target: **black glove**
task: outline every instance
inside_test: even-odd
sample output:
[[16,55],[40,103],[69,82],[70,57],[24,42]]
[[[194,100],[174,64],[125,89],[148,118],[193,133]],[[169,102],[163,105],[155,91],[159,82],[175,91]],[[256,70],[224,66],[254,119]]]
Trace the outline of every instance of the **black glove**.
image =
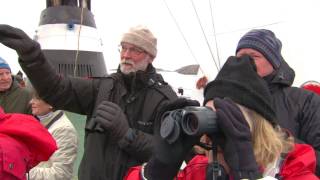
[[129,129],[129,127],[128,122],[126,116],[122,110],[117,104],[107,101],[102,101],[98,106],[96,112],[96,117],[94,120],[99,124],[106,130],[109,132],[111,137],[116,140],[119,140],[124,137]]
[[235,180],[242,179],[257,179],[262,177],[260,172],[254,155],[252,142],[252,138],[250,128],[239,107],[230,99],[224,99],[214,98],[214,106],[215,106],[218,119],[217,120],[219,126],[223,132],[224,136],[224,141],[219,141],[217,142],[222,148],[224,152],[224,158],[231,169]]
[[187,155],[195,144],[199,141],[200,137],[192,136],[188,136],[183,133],[180,133],[179,137],[176,141],[171,144],[169,144],[166,140],[161,137],[160,132],[161,122],[163,113],[174,110],[183,108],[187,106],[198,106],[200,105],[198,101],[185,99],[186,98],[180,98],[176,100],[163,107],[158,114],[156,120],[154,138],[154,153],[152,157],[149,161],[145,168],[145,176],[149,179],[172,179],[177,173],[180,167],[182,162]]
[[20,29],[13,27],[8,25],[0,24],[0,42],[4,45],[15,50],[18,54],[20,58],[24,59],[24,58],[27,54],[29,57],[29,53],[32,51],[36,50],[40,50],[40,47],[38,43],[30,38],[25,32]]

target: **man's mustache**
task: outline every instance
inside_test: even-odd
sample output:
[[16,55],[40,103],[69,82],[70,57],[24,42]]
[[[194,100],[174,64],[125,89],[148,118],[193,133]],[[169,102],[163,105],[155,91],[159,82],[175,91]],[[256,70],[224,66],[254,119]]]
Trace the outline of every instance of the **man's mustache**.
[[133,61],[129,59],[126,59],[122,61],[121,64],[125,64],[134,65],[134,62]]

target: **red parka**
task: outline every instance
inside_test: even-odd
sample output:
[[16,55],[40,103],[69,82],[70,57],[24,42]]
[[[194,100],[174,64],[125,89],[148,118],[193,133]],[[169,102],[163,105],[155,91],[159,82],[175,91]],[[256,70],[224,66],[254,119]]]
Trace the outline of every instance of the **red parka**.
[[26,174],[32,167],[36,166],[39,162],[43,161],[47,161],[57,148],[55,141],[45,127],[38,122],[34,117],[30,115],[18,114],[4,114],[0,109],[0,180],[26,180]]
[[[288,153],[280,169],[280,176],[285,180],[317,180],[319,179],[315,174],[316,161],[315,152],[313,148],[309,145],[303,144],[296,144],[294,149],[292,152]],[[208,158],[202,155],[198,155],[193,158],[183,170],[178,173],[176,180],[206,180],[206,170],[208,163]],[[140,180],[140,173],[141,167],[137,166],[130,169],[124,180]]]

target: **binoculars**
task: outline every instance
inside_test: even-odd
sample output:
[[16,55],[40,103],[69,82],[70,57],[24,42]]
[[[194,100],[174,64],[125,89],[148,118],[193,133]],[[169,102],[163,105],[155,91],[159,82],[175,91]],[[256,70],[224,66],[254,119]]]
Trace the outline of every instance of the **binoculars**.
[[160,129],[160,136],[164,139],[170,144],[174,143],[179,137],[180,133],[183,133],[190,136],[199,136],[203,134],[215,134],[221,132],[217,125],[217,116],[215,112],[211,108],[207,107],[186,106],[184,108],[166,112],[162,115],[161,119],[162,121]]

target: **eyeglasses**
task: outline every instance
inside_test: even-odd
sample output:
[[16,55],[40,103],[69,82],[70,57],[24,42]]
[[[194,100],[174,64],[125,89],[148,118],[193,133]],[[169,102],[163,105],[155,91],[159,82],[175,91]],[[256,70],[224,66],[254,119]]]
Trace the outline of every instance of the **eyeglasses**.
[[136,47],[130,47],[130,48],[123,45],[119,45],[118,48],[118,50],[120,53],[124,53],[128,51],[130,53],[135,56],[137,56],[145,52],[144,50]]

